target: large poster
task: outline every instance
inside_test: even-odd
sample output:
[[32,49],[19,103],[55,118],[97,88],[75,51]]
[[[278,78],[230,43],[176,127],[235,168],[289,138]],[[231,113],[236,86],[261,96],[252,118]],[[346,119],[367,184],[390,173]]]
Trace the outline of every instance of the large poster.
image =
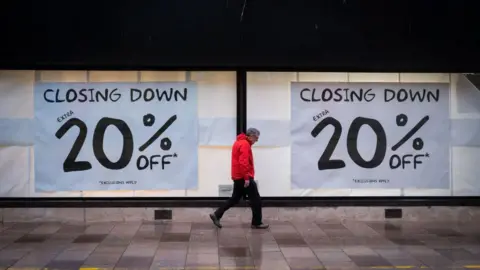
[[197,188],[198,141],[197,98],[197,91],[195,83],[41,83],[35,85],[34,93],[35,103],[35,188],[40,191],[113,190],[184,189]]
[[358,83],[291,83],[291,174],[292,188],[428,188],[449,189],[450,153],[449,84]]

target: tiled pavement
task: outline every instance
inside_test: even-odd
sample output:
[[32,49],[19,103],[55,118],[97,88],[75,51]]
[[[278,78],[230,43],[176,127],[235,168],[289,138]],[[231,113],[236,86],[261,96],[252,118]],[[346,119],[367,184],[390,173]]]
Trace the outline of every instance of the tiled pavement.
[[396,223],[378,222],[371,223],[348,221],[306,223],[272,222],[269,230],[251,230],[247,224],[224,223],[223,229],[216,229],[210,222],[202,223],[158,223],[154,222],[134,223],[97,223],[81,225],[46,223],[28,223],[0,224],[0,270],[11,269],[42,268],[57,269],[101,268],[112,269],[188,269],[209,270],[220,269],[241,270],[266,269],[271,270],[298,269],[480,269],[480,226],[476,224],[401,222]]

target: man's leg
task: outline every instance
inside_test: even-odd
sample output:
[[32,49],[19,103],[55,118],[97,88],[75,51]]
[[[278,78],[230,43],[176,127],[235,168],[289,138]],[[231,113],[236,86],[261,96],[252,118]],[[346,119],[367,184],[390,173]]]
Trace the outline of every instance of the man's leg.
[[237,204],[243,196],[244,192],[245,192],[244,187],[245,181],[241,180],[235,180],[233,185],[233,189],[232,196],[219,208],[212,214],[209,216],[217,227],[221,228],[220,220],[223,216],[226,211],[230,208]]
[[265,229],[269,227],[267,224],[263,224],[262,221],[262,207],[261,200],[256,182],[252,180],[251,179],[249,187],[247,187],[247,191],[250,202],[250,204],[252,212],[252,222],[251,224],[253,228]]

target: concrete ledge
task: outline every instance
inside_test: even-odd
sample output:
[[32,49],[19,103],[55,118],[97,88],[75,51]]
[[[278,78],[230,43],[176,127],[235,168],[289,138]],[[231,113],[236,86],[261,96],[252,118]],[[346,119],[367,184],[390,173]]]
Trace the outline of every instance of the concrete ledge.
[[[0,208],[152,208],[159,209],[182,208],[215,208],[222,205],[229,197],[118,197],[36,197],[32,198],[20,197],[0,198]],[[480,196],[372,196],[368,197],[362,196],[330,196],[312,197],[308,196],[304,197],[269,197],[262,197],[262,206],[270,208],[275,208],[336,207],[451,207],[480,207]],[[237,206],[242,207],[248,207],[248,202],[243,201]]]
[[4,222],[84,222],[84,208],[3,208],[2,221]]
[[[72,223],[85,222],[89,223],[94,222],[154,221],[154,211],[159,208],[3,208],[0,212],[2,222],[61,222]],[[385,207],[314,207],[292,208],[272,208],[263,208],[263,215],[266,220],[292,221],[297,220],[307,221],[344,220],[371,221],[385,221]],[[402,220],[406,221],[455,222],[463,223],[468,222],[480,222],[480,207],[442,207],[409,207],[401,208],[403,212]],[[209,222],[208,214],[212,212],[214,208],[172,208],[172,220],[186,222]],[[242,222],[249,222],[251,217],[250,208],[232,208],[225,215],[223,220]]]

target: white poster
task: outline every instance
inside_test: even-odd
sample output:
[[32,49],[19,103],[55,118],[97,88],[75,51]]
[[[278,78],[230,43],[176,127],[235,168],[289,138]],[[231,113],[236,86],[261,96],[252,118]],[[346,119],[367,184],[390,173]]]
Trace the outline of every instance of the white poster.
[[450,185],[450,151],[449,84],[354,83],[291,83],[291,188],[429,188],[448,189]]
[[186,189],[193,189],[197,187],[198,139],[197,92],[195,83],[41,83],[35,85],[35,123],[36,127],[35,140],[35,186],[38,191],[111,190]]

